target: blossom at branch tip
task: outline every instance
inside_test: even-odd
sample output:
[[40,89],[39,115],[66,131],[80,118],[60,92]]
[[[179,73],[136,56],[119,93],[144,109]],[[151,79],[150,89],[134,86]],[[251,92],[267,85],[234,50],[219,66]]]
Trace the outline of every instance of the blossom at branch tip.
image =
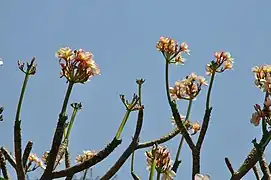
[[89,52],[87,52],[82,49],[76,50],[72,50],[72,49],[68,47],[63,47],[65,48],[60,48],[56,53],[56,57],[60,59],[61,73],[61,77],[65,76],[64,77],[68,80],[67,81],[75,83],[84,83],[86,82],[92,77],[100,74],[100,70],[96,63],[93,59],[93,54]]
[[190,55],[190,50],[188,47],[187,43],[183,42],[180,44],[179,44],[173,39],[169,37],[160,37],[160,40],[157,42],[156,47],[158,51],[162,52],[167,61],[167,63],[172,64],[170,63],[177,64],[184,64],[185,60],[182,56],[183,53]]
[[233,68],[233,66],[234,60],[229,52],[215,52],[214,57],[215,55],[215,60],[211,61],[211,63],[207,64],[206,67],[206,74],[209,75],[210,75],[217,72],[220,73],[224,72],[225,70],[229,69],[229,70]]
[[76,157],[76,161],[77,163],[81,163],[86,161],[90,159],[97,154],[95,151],[86,150],[88,151],[83,151],[83,155],[79,155]]
[[[200,131],[201,127],[199,123],[198,121],[197,123],[197,121],[193,123],[189,120],[186,120],[185,122],[185,116],[184,116],[180,114],[180,118],[183,124],[188,131],[191,135],[195,135],[196,133]],[[177,126],[175,120],[173,116],[171,119],[172,124],[176,126]]]
[[262,65],[260,66],[256,66],[252,68],[252,72],[254,73],[255,80],[254,82],[256,86],[264,92],[268,92],[270,95],[271,91],[271,65]]
[[173,161],[171,159],[169,151],[166,147],[158,145],[154,145],[152,149],[150,151],[146,151],[145,156],[146,154],[147,162],[147,168],[149,171],[154,160],[156,163],[154,164],[156,164],[155,168],[157,172],[162,173],[163,175],[162,179],[165,180],[172,180],[176,175],[172,168]]
[[210,180],[210,176],[208,175],[203,175],[198,173],[198,174],[195,175],[194,180]]
[[[28,162],[27,169],[26,167],[27,172],[33,171],[39,167],[42,167],[40,168],[45,169],[45,167],[42,161],[40,160],[36,154],[30,153],[29,157],[28,158]],[[34,165],[30,170],[30,166],[32,165],[33,162],[34,164]]]
[[49,151],[45,151],[47,152],[44,152],[41,159],[46,166],[47,164],[48,159],[47,159],[49,155]]
[[207,86],[208,85],[204,77],[200,76],[198,76],[194,73],[191,73],[191,74],[182,80],[180,81],[176,81],[174,87],[170,87],[169,91],[170,93],[170,95],[174,100],[181,99],[191,100],[196,98],[200,91],[202,86],[203,85]]

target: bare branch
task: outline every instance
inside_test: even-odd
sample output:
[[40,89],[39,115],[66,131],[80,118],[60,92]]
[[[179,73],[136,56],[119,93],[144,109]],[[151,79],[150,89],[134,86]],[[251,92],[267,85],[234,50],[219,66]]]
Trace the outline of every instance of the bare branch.
[[2,171],[3,176],[5,179],[9,179],[10,178],[7,170],[6,165],[5,159],[3,154],[1,150],[0,152],[0,168]]
[[8,161],[12,166],[16,171],[16,163],[14,159],[10,153],[7,151],[9,150],[7,150],[3,147],[1,147],[0,152],[1,150],[6,160],[8,160]]
[[32,141],[28,141],[28,142],[25,148],[23,155],[23,162],[22,160],[23,164],[23,167],[26,168],[26,165],[27,161],[32,149],[33,143]]
[[234,174],[234,170],[231,164],[229,159],[226,157],[225,160],[225,162],[229,170],[232,175]]
[[74,174],[82,171],[89,168],[98,163],[104,159],[111,153],[112,153],[115,148],[121,143],[121,140],[116,139],[114,138],[106,147],[95,155],[90,159],[86,161],[79,164],[73,166],[64,170],[58,171],[56,171],[52,173],[52,177],[49,177],[49,179],[58,178],[74,175]]

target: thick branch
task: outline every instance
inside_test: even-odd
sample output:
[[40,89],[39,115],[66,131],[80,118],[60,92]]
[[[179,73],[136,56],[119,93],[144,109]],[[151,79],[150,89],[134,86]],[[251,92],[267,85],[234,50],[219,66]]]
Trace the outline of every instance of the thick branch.
[[41,178],[41,180],[45,180],[50,179],[50,177],[52,173],[55,163],[56,157],[58,153],[59,147],[60,147],[63,136],[65,123],[67,119],[67,116],[65,115],[60,114],[59,116],[59,120],[58,121],[57,126],[53,139],[53,141],[50,152],[49,151],[48,161],[45,172],[43,174]]
[[15,152],[16,168],[16,172],[19,180],[23,180],[25,179],[25,175],[23,166],[22,161],[22,152],[21,135],[21,121],[16,119],[15,121],[14,130],[14,142],[15,146],[14,147]]
[[176,106],[177,105],[172,102],[171,104],[171,108],[173,115],[173,116],[178,127],[180,131],[184,137],[191,150],[193,151],[196,147],[193,142],[190,135],[189,134],[183,124],[181,120],[180,115]]
[[138,118],[137,122],[136,129],[133,140],[132,141],[128,147],[124,152],[119,158],[117,161],[110,169],[100,180],[105,180],[109,179],[115,175],[116,173],[122,166],[129,157],[135,150],[138,144],[139,136],[142,128],[143,118],[143,109],[140,109],[138,114]]
[[193,162],[192,175],[192,180],[194,180],[195,175],[198,173],[200,173],[200,151],[196,150],[193,150],[192,153]]
[[52,177],[49,177],[49,179],[58,178],[74,175],[74,174],[82,171],[89,168],[98,163],[104,159],[111,153],[112,153],[115,148],[121,143],[121,140],[118,140],[114,138],[104,149],[99,152],[94,156],[90,159],[84,162],[71,167],[64,170],[58,171],[56,171],[52,173]]
[[196,144],[197,149],[200,150],[202,146],[202,144],[204,140],[208,127],[210,118],[211,110],[212,112],[212,107],[210,108],[205,110],[205,113],[203,121],[201,130],[199,135],[198,140]]

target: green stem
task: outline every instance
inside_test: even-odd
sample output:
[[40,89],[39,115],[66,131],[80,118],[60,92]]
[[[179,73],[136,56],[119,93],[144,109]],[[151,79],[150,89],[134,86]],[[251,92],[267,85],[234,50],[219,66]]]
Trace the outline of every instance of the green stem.
[[124,116],[120,126],[116,134],[115,138],[118,139],[119,139],[120,136],[122,132],[127,121],[131,111],[129,110],[127,110]]
[[20,113],[23,100],[25,91],[26,89],[26,87],[30,74],[29,75],[27,71],[25,74],[25,77],[21,91],[20,97],[18,102],[16,116],[15,120],[18,121],[20,120]]
[[159,172],[157,172],[157,180],[160,180],[161,173]]
[[187,123],[185,122],[189,119],[191,111],[193,100],[189,100],[189,103],[186,115],[184,123]]
[[152,180],[154,175],[156,165],[156,161],[155,158],[153,158],[151,167],[150,171],[149,180]]
[[210,100],[211,92],[214,80],[215,74],[215,72],[213,72],[211,76],[210,84],[208,90],[206,104],[206,109],[209,109],[210,107]]
[[66,111],[69,99],[71,94],[72,88],[74,84],[73,82],[69,82],[67,90],[64,101],[62,106],[61,113],[60,112],[61,116],[65,116],[66,115]]
[[168,74],[169,68],[169,64],[167,59],[166,61],[165,72],[165,76],[166,90],[167,98],[170,105],[171,105],[171,100],[169,90],[169,74],[168,76],[169,72]]
[[68,128],[67,132],[65,136],[65,140],[66,138],[68,140],[71,130],[73,126],[74,121],[78,110],[77,108],[74,108],[71,118]]
[[141,107],[142,97],[142,84],[139,84],[138,94],[139,96],[139,104]]

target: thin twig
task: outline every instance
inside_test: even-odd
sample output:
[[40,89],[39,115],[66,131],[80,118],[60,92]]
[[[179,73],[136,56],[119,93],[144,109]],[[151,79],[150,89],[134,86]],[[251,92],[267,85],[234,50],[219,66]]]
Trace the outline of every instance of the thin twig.
[[234,174],[234,170],[231,164],[229,159],[226,157],[225,160],[225,162],[229,170],[232,175]]

